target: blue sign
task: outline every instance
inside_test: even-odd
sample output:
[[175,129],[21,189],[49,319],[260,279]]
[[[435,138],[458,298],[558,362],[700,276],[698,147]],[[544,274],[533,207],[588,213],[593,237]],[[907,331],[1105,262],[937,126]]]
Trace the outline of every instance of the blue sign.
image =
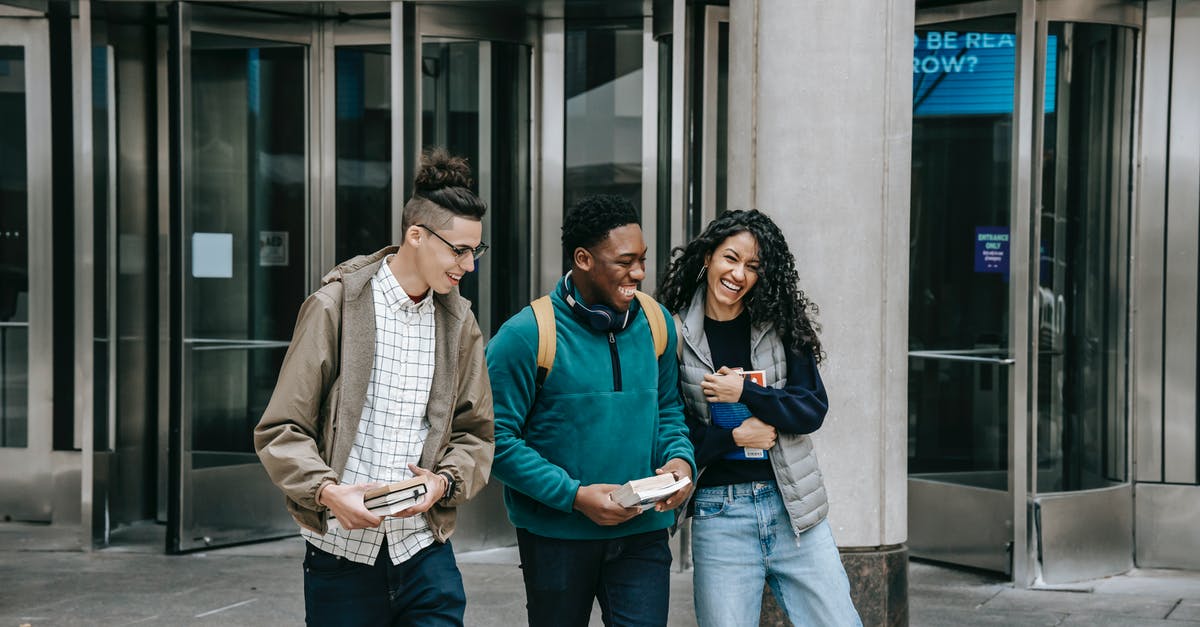
[[[1009,33],[991,33],[944,31],[920,31],[914,34],[913,81],[913,114],[917,117],[953,115],[984,115],[1009,114],[1013,111],[1014,88],[1016,76],[1016,35]],[[1057,36],[1050,35],[1047,41],[1046,77],[1044,109],[1046,113],[1054,113],[1057,79]]]
[[976,227],[976,233],[974,263],[974,272],[979,273],[995,273],[1002,274],[1007,277],[1009,269],[1009,250],[1010,236],[1008,227]]

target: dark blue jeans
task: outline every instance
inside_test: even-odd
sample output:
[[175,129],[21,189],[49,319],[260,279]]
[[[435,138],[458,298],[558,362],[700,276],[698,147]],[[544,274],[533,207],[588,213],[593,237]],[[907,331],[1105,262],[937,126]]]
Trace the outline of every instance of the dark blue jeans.
[[399,565],[392,565],[385,540],[374,565],[360,564],[331,554],[306,543],[306,555],[303,563],[306,618],[307,625],[336,626],[392,625],[397,626],[462,626],[465,609],[465,594],[461,577],[449,541],[445,544],[434,543]]
[[661,627],[667,624],[671,557],[666,529],[609,540],[565,540],[542,537],[518,528],[517,535],[527,600],[529,626],[584,626],[588,624],[594,599],[599,600],[604,625]]

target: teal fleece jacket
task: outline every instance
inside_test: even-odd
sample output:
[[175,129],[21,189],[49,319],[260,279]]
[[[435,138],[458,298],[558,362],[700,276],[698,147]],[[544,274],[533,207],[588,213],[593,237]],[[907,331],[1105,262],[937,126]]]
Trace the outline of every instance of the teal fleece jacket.
[[563,539],[608,539],[667,528],[674,522],[674,513],[649,510],[618,526],[599,526],[572,507],[579,486],[600,483],[618,484],[648,476],[672,458],[681,458],[696,470],[679,394],[676,332],[665,309],[669,341],[663,356],[656,360],[648,321],[641,310],[625,330],[612,334],[596,331],[575,316],[556,289],[551,295],[555,313],[557,345],[554,365],[539,393],[535,389],[538,331],[532,309],[528,306],[506,322],[489,342],[486,354],[495,410],[495,456],[492,474],[505,484],[504,499],[512,525],[541,536]]

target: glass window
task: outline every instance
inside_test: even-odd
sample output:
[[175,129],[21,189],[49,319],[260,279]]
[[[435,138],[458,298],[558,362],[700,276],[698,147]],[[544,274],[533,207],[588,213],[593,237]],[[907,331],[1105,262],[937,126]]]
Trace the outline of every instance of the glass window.
[[24,49],[16,46],[0,46],[0,119],[5,120],[0,126],[0,447],[26,447],[28,443],[29,323],[29,239],[25,67]]
[[370,47],[340,47],[336,49],[336,229],[335,257],[338,262],[357,255],[370,253],[391,244],[391,93],[389,52],[386,46]]
[[[565,147],[564,210],[586,196],[602,193],[625,196],[641,209],[643,58],[643,33],[642,20],[605,24],[568,22],[566,33],[565,76]],[[564,251],[564,267],[570,264],[570,251]]]

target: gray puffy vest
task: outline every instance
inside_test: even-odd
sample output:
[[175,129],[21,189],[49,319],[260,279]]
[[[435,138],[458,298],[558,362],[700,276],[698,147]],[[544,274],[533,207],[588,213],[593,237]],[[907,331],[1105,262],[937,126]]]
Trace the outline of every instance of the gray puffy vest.
[[[780,433],[775,446],[768,453],[794,531],[797,535],[821,522],[828,513],[828,501],[813,444],[809,436]],[[696,292],[689,306],[678,313],[675,319],[680,340],[680,383],[685,407],[706,424],[711,424],[708,405],[700,385],[704,375],[715,371],[704,328],[704,301],[706,288],[702,285]],[[786,350],[779,335],[772,328],[755,325],[751,331],[751,357],[754,368],[764,370],[768,387],[781,388],[786,385],[787,364]]]

